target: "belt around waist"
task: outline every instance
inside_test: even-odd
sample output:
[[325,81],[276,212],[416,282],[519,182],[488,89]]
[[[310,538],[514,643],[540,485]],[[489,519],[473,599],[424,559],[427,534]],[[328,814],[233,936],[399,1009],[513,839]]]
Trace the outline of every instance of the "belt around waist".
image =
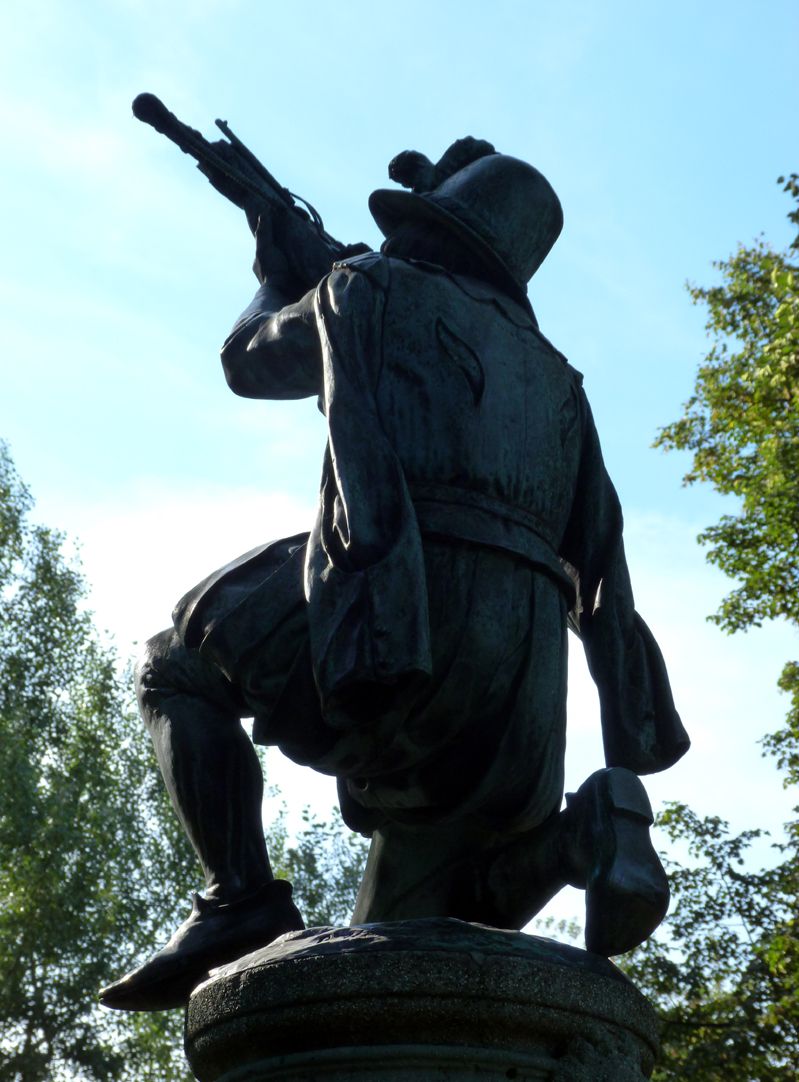
[[438,534],[502,549],[524,558],[548,571],[563,589],[572,604],[575,598],[575,589],[573,581],[564,568],[551,539],[551,534],[536,514],[479,493],[444,485],[410,485],[409,489],[422,533]]

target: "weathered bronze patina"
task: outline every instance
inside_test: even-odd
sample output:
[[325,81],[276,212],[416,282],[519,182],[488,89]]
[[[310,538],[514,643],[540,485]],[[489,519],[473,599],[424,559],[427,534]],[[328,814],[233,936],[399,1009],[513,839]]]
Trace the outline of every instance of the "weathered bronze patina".
[[[588,950],[609,956],[629,949],[647,937],[665,914],[669,887],[647,835],[652,813],[638,775],[671,766],[688,748],[658,647],[635,609],[622,544],[622,511],[603,462],[581,376],[539,330],[526,287],[561,231],[562,209],[551,184],[531,166],[470,137],[454,143],[437,164],[412,151],[395,158],[389,174],[405,188],[373,192],[369,206],[386,239],[379,253],[337,244],[289,199],[260,197],[190,144],[213,183],[245,210],[255,234],[258,290],[221,350],[225,376],[234,393],[257,399],[317,397],[329,425],[318,512],[310,533],[264,544],[211,575],[178,602],[170,629],[151,639],[137,674],[139,700],[169,793],[205,872],[206,891],[165,949],[103,992],[103,1003],[127,1010],[181,1006],[207,971],[303,926],[288,884],[272,878],[261,825],[262,780],[258,760],[239,719],[255,715],[254,741],[277,746],[293,760],[337,777],[343,818],[373,841],[353,923],[447,917],[518,930],[567,882],[586,889]],[[589,778],[563,809],[567,622],[581,639],[599,694],[607,766]]]

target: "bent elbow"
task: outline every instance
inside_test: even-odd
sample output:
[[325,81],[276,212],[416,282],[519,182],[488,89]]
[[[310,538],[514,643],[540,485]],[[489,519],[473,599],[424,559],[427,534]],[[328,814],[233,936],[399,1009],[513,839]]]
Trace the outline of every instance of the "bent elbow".
[[231,347],[229,343],[225,343],[220,352],[220,356],[223,372],[228,386],[235,394],[240,395],[244,394],[240,359],[238,350]]
[[252,388],[251,370],[252,366],[252,355],[248,350],[249,338],[234,334],[223,344],[220,354],[223,372],[228,386],[236,395],[243,397],[257,397]]

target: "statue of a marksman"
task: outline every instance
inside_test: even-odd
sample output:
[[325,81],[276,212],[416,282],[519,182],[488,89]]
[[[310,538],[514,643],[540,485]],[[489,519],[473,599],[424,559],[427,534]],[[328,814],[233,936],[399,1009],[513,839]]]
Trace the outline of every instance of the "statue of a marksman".
[[[240,198],[255,233],[258,291],[222,347],[223,372],[234,393],[259,400],[317,397],[329,428],[316,518],[310,532],[264,544],[210,575],[177,603],[171,628],[151,639],[137,673],[139,703],[173,804],[203,867],[206,889],[167,946],[101,994],[107,1006],[140,1011],[181,1006],[207,971],[303,926],[289,883],[272,877],[261,821],[262,777],[257,757],[239,719],[254,716],[253,741],[279,747],[291,760],[336,777],[346,824],[373,839],[353,923],[445,916],[518,930],[566,883],[586,889],[586,948],[606,956],[627,951],[651,934],[666,912],[669,886],[649,839],[650,805],[638,776],[671,766],[688,748],[657,643],[635,610],[623,547],[620,502],[605,470],[581,376],[540,331],[526,288],[562,230],[562,209],[552,186],[534,167],[468,137],[453,144],[436,165],[415,151],[400,154],[389,173],[403,188],[373,192],[368,205],[385,239],[379,252],[331,247],[309,213]],[[600,699],[606,764],[563,802],[568,625],[580,638]],[[226,195],[230,180],[206,165],[205,171]]]

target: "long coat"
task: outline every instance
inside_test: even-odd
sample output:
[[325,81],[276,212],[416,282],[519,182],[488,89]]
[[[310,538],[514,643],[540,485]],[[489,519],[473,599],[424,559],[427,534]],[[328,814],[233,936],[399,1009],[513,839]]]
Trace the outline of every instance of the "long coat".
[[[665,769],[685,752],[689,742],[674,707],[663,660],[655,640],[635,610],[622,542],[622,514],[604,464],[581,377],[539,332],[532,313],[489,286],[427,265],[370,254],[337,266],[311,295],[256,325],[244,366],[228,374],[233,389],[253,397],[284,398],[318,393],[329,429],[317,519],[305,549],[304,588],[310,656],[321,718],[339,733],[363,725],[363,699],[373,702],[378,688],[385,713],[434,677],[425,547],[430,539],[508,554],[556,587],[579,632],[599,694],[606,762],[644,773]],[[230,618],[202,628],[206,648],[234,674],[237,658],[253,650],[242,629],[257,624],[263,636],[285,616],[285,601],[273,610],[265,588],[245,620],[246,603]],[[175,624],[190,639],[207,597],[245,564],[257,567],[266,546],[214,574],[179,603]],[[246,322],[236,335],[250,335]]]

